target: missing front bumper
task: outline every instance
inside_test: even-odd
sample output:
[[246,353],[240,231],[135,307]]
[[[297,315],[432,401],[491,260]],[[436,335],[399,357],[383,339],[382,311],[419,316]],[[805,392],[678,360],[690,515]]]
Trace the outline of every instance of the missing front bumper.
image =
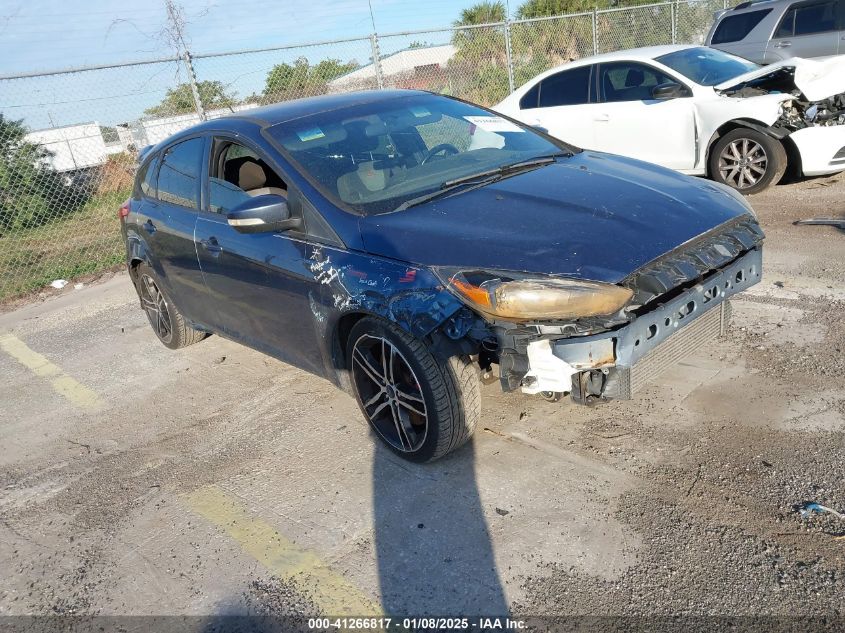
[[571,392],[576,401],[585,403],[596,397],[629,399],[666,369],[726,333],[730,312],[729,297],[759,282],[761,276],[762,250],[757,248],[707,278],[701,283],[642,315],[621,329],[592,336],[552,340],[544,339],[533,341],[527,345],[528,369],[520,386],[524,393],[532,394],[546,391]]

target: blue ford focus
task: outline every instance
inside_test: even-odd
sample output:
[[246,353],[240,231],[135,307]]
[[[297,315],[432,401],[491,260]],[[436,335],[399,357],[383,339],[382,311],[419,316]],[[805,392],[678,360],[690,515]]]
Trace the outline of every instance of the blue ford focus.
[[327,379],[354,395],[376,434],[394,451],[413,461],[434,461],[468,441],[480,417],[480,381],[498,378],[503,388],[556,400],[566,393],[579,404],[630,397],[667,365],[726,332],[730,296],[760,280],[763,234],[748,203],[731,189],[628,158],[582,150],[488,110],[456,99],[415,91],[381,91],[317,97],[257,109],[194,126],[143,152],[133,193],[120,212],[130,274],[154,331],[163,344],[175,349],[200,341],[210,333],[220,334]]

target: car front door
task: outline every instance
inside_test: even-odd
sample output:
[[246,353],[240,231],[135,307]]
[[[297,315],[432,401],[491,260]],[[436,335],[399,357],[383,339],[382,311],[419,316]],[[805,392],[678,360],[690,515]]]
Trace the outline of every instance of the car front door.
[[842,52],[840,39],[842,26],[841,22],[842,0],[808,0],[790,5],[777,27],[766,49],[766,63],[772,63],[792,57],[808,58],[830,56]]
[[651,66],[636,62],[623,61],[602,64],[598,66],[597,83],[600,103],[595,106],[595,121],[596,149],[639,159],[674,169],[682,170],[693,169],[695,161],[695,123],[691,92],[683,85],[686,96],[658,101],[651,96],[655,86],[667,83],[679,83],[678,80]]
[[[293,216],[301,214],[304,201],[296,191],[288,191],[284,182],[257,151],[231,139],[220,137],[214,139],[207,174],[208,205],[199,215],[195,235],[197,251],[205,283],[216,312],[215,328],[230,337],[296,366],[320,374],[324,371],[311,304],[321,290],[313,269],[315,245],[302,232],[241,233],[227,223],[226,213],[251,196],[269,193],[286,197]],[[250,175],[251,183],[239,182],[239,169],[249,163],[248,171],[255,172],[254,164],[265,170],[267,183],[259,183]]]
[[587,65],[562,71],[544,78],[523,96],[519,104],[519,115],[514,117],[527,124],[544,128],[553,136],[577,146],[589,149],[595,148],[595,137],[593,131],[594,106],[591,102],[591,77],[593,66]]
[[205,141],[204,137],[194,137],[174,144],[165,149],[150,167],[157,170],[155,198],[147,197],[141,208],[139,217],[140,233],[146,240],[153,258],[153,263],[173,300],[184,315],[196,322],[207,323],[207,294],[198,262],[194,241],[194,230],[201,199],[201,170],[204,159]]

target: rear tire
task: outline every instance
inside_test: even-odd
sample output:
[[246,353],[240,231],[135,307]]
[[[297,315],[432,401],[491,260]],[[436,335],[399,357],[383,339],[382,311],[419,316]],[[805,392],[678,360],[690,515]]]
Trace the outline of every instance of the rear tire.
[[732,187],[745,195],[757,193],[780,181],[787,167],[787,154],[780,141],[760,132],[747,128],[736,128],[718,139],[711,149],[709,159],[709,172],[712,179]]
[[142,307],[146,313],[151,326],[158,339],[167,347],[171,349],[179,349],[203,340],[208,334],[188,326],[184,317],[178,310],[165,291],[161,290],[161,285],[152,268],[142,262],[136,268],[135,283]]
[[362,318],[351,330],[347,345],[347,360],[353,387],[359,406],[376,434],[393,452],[413,462],[428,462],[436,460],[457,449],[469,440],[480,417],[480,382],[477,367],[466,357],[438,358],[429,351],[423,342],[388,322],[370,317]]

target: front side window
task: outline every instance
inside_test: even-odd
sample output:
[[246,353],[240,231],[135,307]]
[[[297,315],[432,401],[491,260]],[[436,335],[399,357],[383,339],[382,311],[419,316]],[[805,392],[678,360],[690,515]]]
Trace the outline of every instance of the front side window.
[[609,102],[641,101],[653,99],[653,90],[656,86],[674,81],[671,77],[653,68],[642,64],[630,62],[605,63],[600,66],[600,81],[602,101]]
[[539,108],[583,104],[589,103],[589,89],[591,74],[591,66],[585,66],[561,72],[544,79],[540,84],[538,102]]
[[716,45],[741,41],[768,15],[771,13],[772,9],[766,9],[728,16],[723,19],[717,27],[712,38],[712,44]]
[[165,152],[158,176],[158,197],[161,201],[189,208],[197,208],[199,204],[200,167],[204,145],[204,138],[194,138],[177,144],[171,147]]
[[702,47],[694,47],[673,52],[655,58],[656,61],[677,72],[699,85],[712,86],[732,79],[740,75],[759,69],[760,65],[718,50]]
[[255,152],[243,145],[223,139],[216,139],[212,156],[212,164],[209,176],[209,207],[211,212],[225,214],[232,210],[251,197],[260,195],[273,194],[287,198],[287,184]]
[[569,151],[567,146],[550,142],[526,127],[508,120],[488,110],[452,99],[433,95],[413,95],[323,112],[271,126],[265,130],[297,169],[340,206],[365,214],[373,214],[392,211],[408,200],[436,191],[450,181],[539,157]]
[[837,3],[832,0],[828,2],[794,5],[786,12],[775,34],[775,38],[784,38],[833,31],[837,29]]

